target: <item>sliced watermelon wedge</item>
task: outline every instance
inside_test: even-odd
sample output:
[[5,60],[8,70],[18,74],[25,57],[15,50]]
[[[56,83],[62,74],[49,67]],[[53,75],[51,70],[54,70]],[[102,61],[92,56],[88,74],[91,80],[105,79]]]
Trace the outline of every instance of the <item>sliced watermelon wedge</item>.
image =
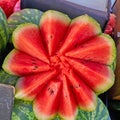
[[75,96],[76,100],[77,100],[77,104],[78,104],[80,108],[86,111],[91,111],[95,109],[96,107],[97,101],[96,97],[97,99],[96,95],[89,86],[87,86],[81,78],[71,70],[67,76],[68,77],[71,84],[72,91]]
[[109,36],[102,33],[100,26],[94,19],[87,15],[83,15],[75,18],[71,21],[68,16],[60,12],[52,10],[44,12],[40,20],[39,26],[34,24],[30,23],[23,24],[17,27],[14,31],[12,37],[14,47],[15,47],[13,51],[9,53],[4,62],[2,68],[7,72],[16,75],[20,76],[15,86],[16,90],[15,98],[22,99],[32,101],[33,105],[34,112],[38,120],[47,120],[54,119],[54,116],[59,116],[63,120],[73,120],[77,119],[76,115],[78,114],[78,108],[84,111],[92,111],[96,109],[97,103],[97,95],[98,95],[108,90],[114,83],[115,76],[112,67],[115,63],[116,55],[116,48],[113,39]]
[[75,99],[73,95],[73,93],[70,89],[70,85],[68,84],[68,80],[65,75],[61,75],[59,79],[62,81],[64,81],[62,85],[62,87],[60,99],[59,110],[58,109],[59,115],[61,118],[61,119],[66,120],[75,120],[77,113],[78,108],[77,110],[77,104]]
[[[40,25],[39,23],[41,33],[42,33],[43,40],[45,41],[48,51],[48,52],[50,56],[54,55],[56,51],[58,48],[59,44],[64,37],[66,33],[71,20],[70,19],[68,16],[60,12],[57,12],[53,10],[48,10],[50,11],[45,12],[42,16],[40,20]],[[56,28],[57,25],[57,30]]]
[[[3,66],[4,70],[5,70],[10,74],[12,74],[20,76],[24,76],[30,74],[42,72],[50,70],[50,66],[47,63],[40,60],[36,58],[24,53],[24,52],[19,51],[15,49],[14,48],[11,52],[6,58],[4,62],[5,62]],[[5,64],[8,63],[10,64]]]
[[47,84],[48,81],[55,77],[57,73],[55,72],[57,71],[49,71],[47,72],[35,74],[30,75],[22,77],[19,78],[17,83],[16,86],[16,92],[15,97],[17,98],[31,101],[32,100],[36,97],[36,95],[40,93],[41,89],[43,88],[45,84]]
[[70,57],[72,58],[76,58],[84,60],[92,61],[97,62],[102,64],[111,65],[113,62],[115,57],[113,56],[116,56],[115,44],[110,36],[106,34],[101,34],[97,36],[96,36],[88,41],[87,40],[84,44],[80,45],[76,48],[66,53],[65,55]]
[[60,92],[61,88],[61,82],[55,79],[54,81],[54,79],[44,87],[41,92],[36,98],[33,104],[33,109],[35,113],[35,114],[39,120],[48,120],[53,119],[56,114],[57,114],[59,102],[60,95],[61,91]]
[[78,17],[77,17],[72,20],[70,25],[66,36],[64,40],[64,42],[59,52],[61,53],[65,53],[65,52],[74,48],[80,44],[84,43],[84,42],[89,40],[91,38],[95,36],[96,36],[101,33],[101,29],[99,24],[91,17],[90,17],[87,15],[83,15]]
[[66,61],[69,62],[69,63],[72,67],[79,75],[79,77],[83,79],[83,82],[84,80],[86,84],[98,94],[105,92],[107,88],[110,88],[114,83],[114,78],[115,78],[113,70],[110,67],[110,66],[105,65],[94,62],[88,61],[79,60],[70,58],[64,58],[68,60]]
[[15,47],[15,48],[32,56],[37,58],[48,63],[49,62],[48,60],[46,51],[42,41],[42,39],[40,35],[39,27],[37,25],[30,23],[26,23],[28,24],[24,24],[20,25],[17,29],[16,28],[13,34],[12,41],[13,39],[13,43]]

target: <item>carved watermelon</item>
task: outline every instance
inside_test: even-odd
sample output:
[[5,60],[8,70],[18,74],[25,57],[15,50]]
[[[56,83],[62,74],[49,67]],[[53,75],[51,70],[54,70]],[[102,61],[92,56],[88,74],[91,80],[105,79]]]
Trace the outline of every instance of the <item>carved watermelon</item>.
[[48,120],[53,118],[57,115],[64,120],[75,120],[78,112],[78,108],[85,111],[92,111],[96,109],[97,103],[97,94],[103,93],[107,90],[113,85],[114,81],[114,72],[111,67],[115,60],[116,56],[116,51],[115,44],[112,38],[107,35],[102,33],[100,26],[94,19],[87,15],[83,15],[75,18],[72,20],[66,15],[60,12],[52,10],[44,12],[40,20],[39,26],[32,23],[26,23],[18,26],[13,33],[12,38],[13,44],[15,48],[8,55],[5,59],[2,67],[8,73],[20,76],[17,82],[16,87],[16,92],[15,97],[19,99],[33,101],[33,109],[37,119],[42,120]]

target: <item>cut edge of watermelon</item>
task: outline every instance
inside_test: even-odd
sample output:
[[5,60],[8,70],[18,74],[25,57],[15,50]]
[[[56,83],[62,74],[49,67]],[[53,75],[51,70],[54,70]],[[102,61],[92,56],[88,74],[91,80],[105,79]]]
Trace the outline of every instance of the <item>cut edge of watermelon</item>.
[[[57,114],[57,110],[58,110],[60,93],[61,85],[61,81],[57,81],[56,79],[52,81],[51,81],[43,88],[41,93],[39,94],[38,95],[35,99],[33,103],[33,110],[35,113],[36,117],[42,120],[44,120],[53,119]],[[50,102],[48,103],[47,101],[49,98]]]
[[[76,23],[81,23],[79,24],[83,23],[82,24],[86,23],[84,24],[88,23],[89,20],[89,23],[93,23],[91,24],[95,26],[97,31],[96,30],[97,35],[102,33],[102,31],[100,25],[95,19],[90,16],[86,14],[83,15],[79,16],[73,19],[72,20],[71,24],[74,24],[76,21]],[[79,21],[80,21],[81,22],[79,22]]]
[[[97,95],[99,95],[106,92],[108,90],[114,85],[115,79],[114,73],[110,73],[113,75],[111,75],[111,79],[110,80],[106,80],[106,83],[104,85],[98,86],[99,88],[99,92],[96,92]],[[103,88],[105,89],[102,89]]]
[[64,23],[68,24],[68,20],[70,23],[71,20],[69,16],[68,15],[58,11],[53,10],[49,10],[45,12],[44,13],[41,17],[39,24],[39,27],[41,25],[43,21],[42,20],[44,17],[48,19],[54,18],[54,19],[58,20],[63,21],[64,18]]
[[[33,46],[33,41],[31,41],[27,38],[29,41],[30,42],[32,42],[32,44],[30,43],[31,44],[27,44],[27,48],[26,46],[24,46],[25,43],[26,45],[26,41],[23,45],[22,48],[19,44],[20,40],[16,38],[20,38],[17,36],[21,36],[18,34],[22,34],[20,33],[26,30],[29,30],[30,27],[30,29],[32,28],[36,29],[37,32],[41,32],[39,30],[39,26],[35,25],[37,24],[29,23],[24,23],[19,25],[18,26],[14,31],[12,35],[12,41],[15,48],[32,56],[41,60],[42,61],[47,62],[45,63],[49,63],[49,60],[44,46],[40,33],[38,34],[39,33],[34,33],[36,34],[32,37],[37,37],[35,35],[37,34],[39,38],[40,39],[37,39],[34,38],[36,42],[36,40],[37,40],[38,44],[37,43],[35,47],[35,43]],[[32,49],[32,52],[29,50]],[[39,48],[38,46],[39,44]],[[25,50],[26,48],[26,52]]]
[[[118,55],[116,54],[117,53],[116,46],[114,41],[113,38],[109,35],[104,33],[101,34],[104,40],[104,38],[106,39],[107,38],[109,40],[108,42],[112,48],[111,50],[112,52],[111,53],[113,54],[111,55],[111,59],[109,60],[109,64],[108,65],[111,66],[112,64],[114,64],[114,67],[115,67],[116,56]],[[115,68],[114,69],[115,69]]]
[[[16,51],[14,48],[6,57],[4,60],[3,65],[2,63],[2,68],[8,73],[13,75],[17,75],[13,72],[12,71],[10,68],[10,64],[13,64],[11,63],[11,59],[12,57],[10,56],[14,56],[14,54]],[[8,61],[9,61],[9,62],[8,63]]]
[[55,118],[56,115],[57,117],[57,113],[54,114],[50,116],[42,113],[40,113],[38,109],[34,109],[36,108],[34,104],[33,110],[37,119],[40,120],[51,120]]
[[19,25],[18,25],[16,29],[14,31],[12,35],[12,42],[15,48],[17,49],[16,40],[14,39],[18,36],[19,32],[19,30],[20,32],[22,28],[23,30],[27,28],[25,26],[29,27],[29,25],[33,25],[31,26],[34,27],[38,28],[38,26],[32,23],[23,23]]

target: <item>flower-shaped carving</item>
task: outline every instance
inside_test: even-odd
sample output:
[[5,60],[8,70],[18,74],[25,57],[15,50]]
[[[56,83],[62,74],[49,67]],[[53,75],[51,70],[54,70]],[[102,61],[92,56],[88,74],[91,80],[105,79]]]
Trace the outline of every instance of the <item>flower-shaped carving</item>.
[[96,106],[97,102],[97,98],[96,93],[99,94],[105,91],[111,87],[114,81],[114,75],[113,71],[110,66],[113,62],[115,58],[115,45],[111,37],[102,33],[101,32],[100,25],[92,18],[87,15],[83,15],[75,18],[72,20],[66,15],[60,12],[50,10],[42,14],[39,26],[34,24],[30,23],[23,24],[17,27],[13,34],[12,38],[15,49],[10,52],[3,63],[3,67],[5,71],[12,74],[20,76],[17,82],[16,87],[16,92],[15,97],[21,99],[33,101],[33,109],[37,118],[44,120],[54,117],[54,115],[58,114],[66,120],[74,120],[77,112],[77,108],[89,111],[94,110]]

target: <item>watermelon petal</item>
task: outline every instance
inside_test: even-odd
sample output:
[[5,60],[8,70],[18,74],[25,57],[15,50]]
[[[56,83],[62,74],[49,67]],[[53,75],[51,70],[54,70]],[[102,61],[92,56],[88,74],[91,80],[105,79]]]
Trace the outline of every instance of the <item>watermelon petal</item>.
[[42,90],[40,94],[38,94],[38,95],[35,99],[33,105],[33,109],[36,116],[39,120],[49,120],[53,118],[54,118],[57,113],[58,109],[59,101],[61,86],[61,82],[55,79],[56,80],[49,81],[51,82],[47,84]]
[[91,111],[95,110],[97,103],[96,95],[89,86],[88,87],[81,78],[71,70],[70,70],[69,74],[66,74],[70,81],[72,88],[74,94],[78,104],[80,108],[81,109],[87,111]]
[[86,84],[87,85],[92,89],[98,94],[100,94],[104,92],[110,88],[114,83],[114,78],[115,78],[113,70],[109,67],[109,66],[93,62],[90,61],[80,60],[68,58],[65,58],[73,68],[80,76],[85,82]]
[[2,67],[3,67],[4,70],[11,74],[19,76],[22,76],[34,73],[37,73],[50,70],[50,66],[46,63],[25,53],[17,50],[15,49],[13,49],[7,56],[5,59],[5,60]]
[[116,49],[115,44],[110,36],[109,36],[105,34],[101,34],[101,35],[96,36],[83,44],[76,48],[66,53],[65,55],[70,57],[75,58],[86,60],[92,61],[104,64],[111,65],[115,59],[116,57]]
[[66,36],[62,46],[59,51],[62,55],[63,54],[67,51],[68,51],[72,49],[77,45],[82,43],[97,35],[101,33],[101,29],[99,24],[94,19],[87,15],[84,15],[77,17],[73,19],[70,25]]
[[15,48],[28,54],[41,60],[48,63],[49,61],[47,57],[47,54],[43,44],[42,39],[40,35],[39,27],[37,25],[30,23],[24,23],[26,24],[22,24],[17,27],[13,33],[12,38],[13,43]]
[[73,95],[72,91],[70,89],[70,85],[68,84],[68,80],[65,75],[61,75],[60,77],[60,81],[61,80],[63,84],[62,85],[61,95],[60,99],[59,110],[58,111],[60,116],[62,120],[75,120],[76,116],[78,111],[77,112],[78,108],[77,110],[77,104]]
[[48,52],[50,56],[54,55],[57,49],[59,44],[63,39],[65,35],[71,20],[70,19],[68,16],[60,12],[52,10],[48,10],[48,11],[44,13],[41,17],[39,27],[40,25],[40,31],[42,35],[44,41],[45,41],[48,51]]
[[31,102],[36,96],[36,95],[40,93],[42,88],[44,87],[44,85],[48,83],[48,81],[55,77],[57,73],[56,72],[55,70],[52,71],[44,72],[30,75],[22,77],[19,78],[15,87],[16,88],[16,92],[15,97],[18,99],[30,100]]

